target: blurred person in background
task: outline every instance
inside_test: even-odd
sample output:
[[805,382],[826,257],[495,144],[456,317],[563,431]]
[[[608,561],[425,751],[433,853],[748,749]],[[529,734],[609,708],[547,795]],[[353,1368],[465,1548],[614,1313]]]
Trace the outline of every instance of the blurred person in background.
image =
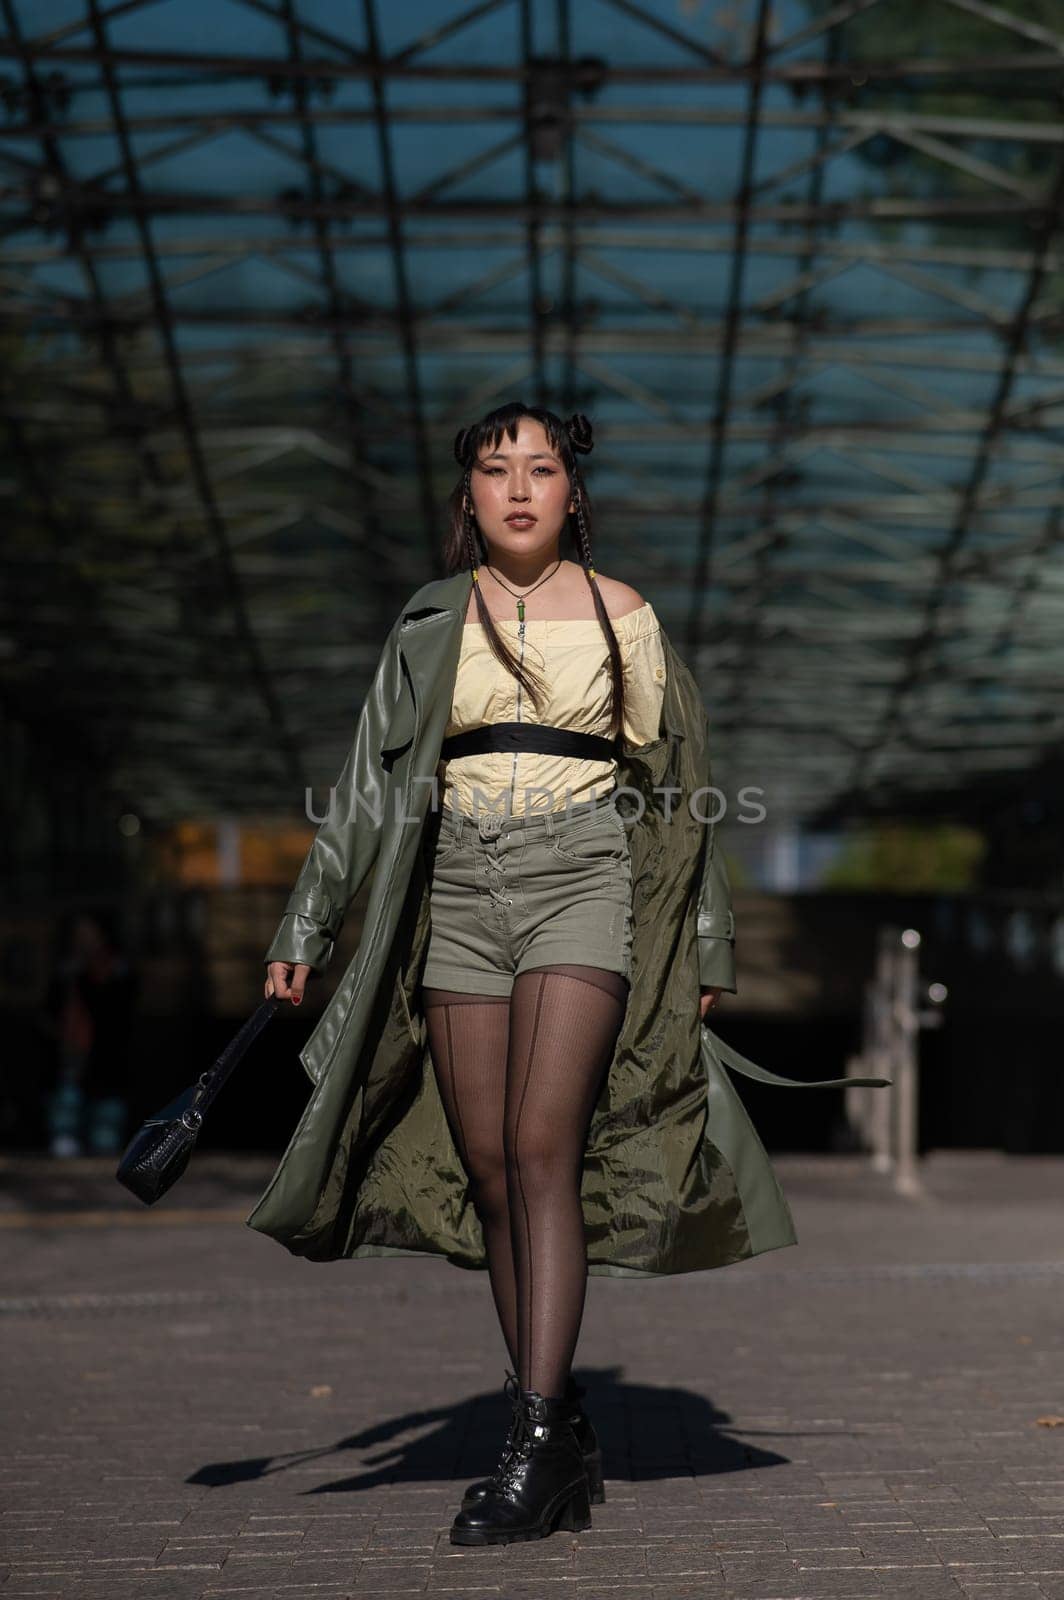
[[126,1122],[130,1035],[139,982],[125,953],[114,921],[108,911],[94,906],[70,913],[59,927],[55,960],[45,1002],[46,1026],[53,1043],[53,1070],[44,1105],[49,1153],[58,1158],[117,1153],[123,1147]]

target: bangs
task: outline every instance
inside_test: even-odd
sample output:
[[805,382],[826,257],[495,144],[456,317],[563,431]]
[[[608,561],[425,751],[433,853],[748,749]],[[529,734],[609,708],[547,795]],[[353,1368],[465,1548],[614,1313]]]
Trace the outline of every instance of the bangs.
[[475,428],[472,456],[475,461],[487,445],[489,454],[497,450],[504,436],[508,437],[513,444],[517,442],[520,421],[524,418],[538,422],[543,428],[551,448],[567,467],[571,466],[572,455],[569,438],[563,424],[549,411],[510,404],[486,415]]

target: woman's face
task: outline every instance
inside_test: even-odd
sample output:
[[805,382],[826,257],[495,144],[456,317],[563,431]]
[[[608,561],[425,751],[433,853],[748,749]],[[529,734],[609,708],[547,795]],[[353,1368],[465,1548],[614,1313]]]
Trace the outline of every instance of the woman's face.
[[516,443],[504,433],[497,446],[485,445],[471,471],[471,488],[476,519],[489,547],[517,556],[533,557],[556,549],[568,512],[573,509],[569,483],[563,464],[552,448],[541,422],[524,416],[519,419]]

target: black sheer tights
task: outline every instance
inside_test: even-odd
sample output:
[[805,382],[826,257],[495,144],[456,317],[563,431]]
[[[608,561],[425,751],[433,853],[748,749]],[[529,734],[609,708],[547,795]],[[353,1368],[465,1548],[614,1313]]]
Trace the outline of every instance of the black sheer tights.
[[522,1386],[551,1397],[564,1394],[585,1305],[587,1258],[580,1190],[583,1155],[591,1117],[625,1012],[629,984],[622,974],[593,966],[557,963],[519,973],[508,998],[423,988],[429,1050],[450,1129],[470,1182],[473,1202],[483,1229],[492,1293],[513,1367]]

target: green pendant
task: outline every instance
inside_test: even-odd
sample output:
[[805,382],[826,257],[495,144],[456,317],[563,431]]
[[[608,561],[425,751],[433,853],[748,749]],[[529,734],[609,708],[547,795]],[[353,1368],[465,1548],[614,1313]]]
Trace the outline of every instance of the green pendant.
[[517,602],[518,618],[520,622],[524,622],[525,616],[524,602],[523,598],[519,598]]

